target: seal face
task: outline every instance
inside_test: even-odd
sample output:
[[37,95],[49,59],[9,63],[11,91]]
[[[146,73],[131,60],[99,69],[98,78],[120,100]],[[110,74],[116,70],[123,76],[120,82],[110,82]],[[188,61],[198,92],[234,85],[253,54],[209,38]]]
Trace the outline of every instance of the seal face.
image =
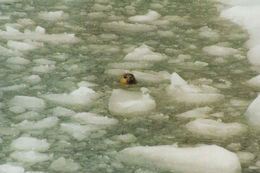
[[132,84],[136,84],[137,82],[133,74],[129,73],[125,73],[121,75],[120,82],[122,84],[126,84],[131,85]]

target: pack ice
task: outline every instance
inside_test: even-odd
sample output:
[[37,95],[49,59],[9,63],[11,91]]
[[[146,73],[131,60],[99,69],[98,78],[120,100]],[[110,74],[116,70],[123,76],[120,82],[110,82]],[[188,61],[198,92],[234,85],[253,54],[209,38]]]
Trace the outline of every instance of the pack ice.
[[245,113],[245,114],[247,117],[250,124],[256,126],[260,127],[260,105],[259,107],[260,103],[260,95],[258,95],[256,99],[251,103]]
[[156,108],[156,104],[152,97],[147,93],[146,94],[145,88],[142,88],[143,92],[138,92],[130,91],[119,89],[114,89],[111,96],[109,100],[109,111],[113,114],[125,116],[134,115],[138,115],[147,113]]
[[91,104],[93,100],[95,100],[98,96],[98,94],[93,90],[87,87],[79,87],[79,89],[75,90],[68,94],[67,93],[61,94],[51,94],[43,95],[42,97],[48,100],[59,104],[72,105],[78,105],[85,106]]
[[118,153],[118,159],[126,164],[144,167],[157,169],[174,173],[176,172],[181,173],[241,173],[241,168],[239,160],[236,154],[229,151],[221,147],[214,145],[204,145],[196,147],[179,148],[179,147],[167,145],[162,145],[160,146],[140,146],[127,148],[123,150]]
[[171,98],[175,101],[184,103],[195,104],[208,104],[219,101],[225,97],[221,94],[219,94],[217,89],[209,86],[207,85],[196,86],[189,84],[178,75],[177,73],[173,73],[171,76],[171,82],[170,86],[166,89]]

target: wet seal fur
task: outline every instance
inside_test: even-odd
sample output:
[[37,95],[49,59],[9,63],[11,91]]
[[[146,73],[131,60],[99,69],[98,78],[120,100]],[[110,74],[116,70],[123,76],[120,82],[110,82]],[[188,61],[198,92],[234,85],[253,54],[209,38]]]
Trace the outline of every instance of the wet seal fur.
[[137,82],[133,74],[129,73],[124,73],[121,75],[120,82],[121,84],[128,85],[132,85],[137,83]]

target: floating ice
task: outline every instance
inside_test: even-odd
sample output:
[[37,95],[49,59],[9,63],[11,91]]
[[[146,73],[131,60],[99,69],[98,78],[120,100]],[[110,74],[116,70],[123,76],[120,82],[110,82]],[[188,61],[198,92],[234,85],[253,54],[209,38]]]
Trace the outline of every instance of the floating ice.
[[166,55],[158,53],[152,51],[152,48],[144,44],[143,44],[139,47],[134,49],[134,51],[129,53],[125,56],[124,60],[139,61],[159,61],[163,60],[167,58]]
[[28,163],[34,164],[34,163],[46,161],[52,158],[52,156],[47,154],[39,153],[35,151],[16,151],[12,153],[11,153],[10,157],[18,161]]
[[76,86],[81,87],[93,87],[97,86],[97,84],[90,82],[86,81],[82,81],[76,84],[78,85]]
[[11,48],[19,51],[27,51],[32,50],[38,48],[38,46],[36,44],[24,42],[14,41],[8,41],[7,45]]
[[53,115],[59,117],[67,117],[71,116],[75,114],[75,112],[69,109],[62,107],[57,107],[53,109]]
[[48,150],[50,146],[50,144],[45,140],[47,139],[42,139],[42,140],[32,137],[19,137],[19,138],[14,140],[11,144],[11,147],[16,150],[23,150],[28,151],[30,150],[42,152]]
[[[8,164],[4,164],[0,165],[0,173],[24,173],[24,169],[23,167],[17,166],[10,164],[6,163]],[[0,2],[1,4],[1,0]]]
[[25,120],[18,124],[17,124],[13,126],[16,127],[22,130],[38,130],[43,129],[50,128],[56,125],[57,124],[59,119],[56,117],[49,117],[45,118],[36,122],[35,121],[31,121]]
[[128,143],[132,143],[136,141],[136,137],[132,134],[126,134],[122,135],[119,135],[115,136],[115,139],[121,142]]
[[256,126],[258,126],[259,128],[260,124],[260,95],[258,95],[256,99],[251,103],[246,111],[246,113],[245,113],[247,117],[250,124]]
[[260,88],[260,75],[258,75],[249,80],[247,82],[248,85],[255,88]]
[[[73,43],[78,41],[78,38],[73,34],[69,34],[65,33],[61,34],[47,34],[40,32],[39,33],[39,28],[36,28],[36,31],[33,31],[25,30],[24,33],[18,31],[16,32],[11,32],[9,28],[5,31],[0,30],[0,38],[10,40],[30,40],[47,42],[58,43]],[[22,45],[15,42],[11,41],[10,43],[11,45],[9,46],[24,46],[25,48],[25,45],[23,44]],[[28,48],[32,48],[34,46],[32,45],[27,45],[26,47]],[[7,53],[10,51],[6,50],[4,51]],[[17,44],[12,45],[11,43],[15,43]],[[17,54],[18,53],[14,54],[17,55]],[[11,57],[13,55],[12,53]],[[1,46],[0,49],[1,51]],[[24,42],[20,42],[22,43]]]
[[8,58],[6,62],[8,63],[15,64],[25,65],[30,63],[30,60],[24,59],[26,58],[18,57],[10,57],[12,58]]
[[17,114],[20,113],[22,113],[26,111],[27,110],[23,107],[17,106],[12,106],[14,107],[10,107],[9,110],[10,111]]
[[63,157],[61,157],[51,163],[50,168],[51,169],[55,171],[66,172],[74,172],[78,170],[79,168],[80,170],[80,166],[79,164],[74,162],[74,161],[70,159],[66,159]]
[[210,28],[206,26],[199,29],[200,32],[199,33],[200,36],[213,39],[218,39],[219,38],[219,34],[218,33],[214,31]]
[[26,112],[15,117],[15,119],[20,120],[28,120],[35,119],[39,118],[40,114],[38,112],[32,111],[28,111],[30,112]]
[[80,113],[77,113],[74,117],[75,120],[81,124],[84,124],[97,126],[103,128],[103,127],[113,125],[118,123],[118,120],[117,120],[113,118],[109,118],[105,116],[103,116],[88,112],[84,112]]
[[147,14],[143,15],[133,16],[128,18],[129,20],[129,21],[141,23],[145,23],[154,21],[158,19],[161,15],[155,11],[149,10]]
[[137,80],[138,81],[142,82],[155,83],[169,82],[170,80],[170,75],[169,73],[164,71],[158,72],[154,72],[152,71],[146,72],[132,71],[132,73],[133,73]]
[[24,109],[35,110],[41,110],[45,108],[45,102],[41,99],[36,97],[24,96],[15,96],[10,102],[11,105],[16,106],[20,106],[26,108]]
[[7,48],[0,46],[0,55],[7,56],[18,56],[22,54],[22,53],[16,50],[7,49]]
[[167,88],[167,92],[173,100],[180,102],[192,104],[208,104],[219,101],[224,98],[224,96],[218,93],[218,90],[214,88],[207,85],[201,85],[200,87],[189,84],[184,80],[176,73],[171,74],[171,85]]
[[77,105],[86,106],[91,104],[98,96],[98,94],[93,90],[89,88],[85,87],[80,87],[79,89],[75,90],[68,94],[47,94],[42,97],[50,101],[61,104],[70,105]]
[[145,93],[128,91],[120,89],[114,89],[111,96],[109,100],[109,111],[114,114],[125,116],[129,116],[138,114],[138,115],[147,113],[154,109],[155,109],[156,105],[155,101],[153,100],[149,94]]
[[207,119],[197,119],[193,121],[192,121],[187,124],[186,123],[186,127],[191,133],[202,135],[206,137],[219,138],[228,138],[233,136],[242,134],[247,131],[247,127],[245,125],[238,123],[223,123],[215,120]]
[[236,153],[239,159],[241,164],[247,164],[254,160],[255,156],[255,155],[249,152],[240,152],[242,151]]
[[39,15],[40,18],[48,21],[55,21],[63,19],[67,17],[68,15],[62,11],[56,11],[52,12],[40,12]]
[[54,70],[55,69],[55,65],[41,65],[39,66],[33,67],[32,70],[33,72],[42,73],[48,73]]
[[80,141],[87,138],[91,133],[92,132],[97,130],[96,127],[91,126],[87,125],[82,125],[75,123],[61,123],[61,130],[68,133],[76,139]]
[[111,11],[112,10],[112,6],[110,5],[103,5],[95,3],[97,4],[93,5],[92,9],[98,11]]
[[208,107],[199,107],[201,108],[196,108],[185,112],[180,114],[176,115],[176,117],[185,118],[205,118],[209,116],[209,112],[213,111],[212,110],[212,108]]
[[16,91],[24,89],[28,87],[27,85],[23,84],[17,84],[19,85],[14,85],[5,87],[1,87],[0,90],[5,91]]
[[241,168],[237,155],[221,147],[214,145],[205,145],[197,147],[181,148],[175,146],[163,145],[161,146],[142,146],[127,148],[119,152],[118,157],[120,160],[126,164],[142,166],[144,167],[160,169],[160,170],[172,172],[191,173],[221,173],[219,172],[228,173],[241,173]]
[[232,55],[239,53],[239,51],[235,49],[227,47],[218,46],[216,45],[211,45],[213,46],[208,46],[203,48],[203,51],[209,54],[209,55],[218,56],[222,56],[224,57]]
[[51,60],[40,58],[41,59],[36,59],[32,62],[34,62],[38,64],[49,65],[53,65],[57,62]]
[[123,21],[117,21],[119,22],[113,21],[115,22],[104,23],[100,25],[105,29],[106,29],[118,32],[129,33],[147,32],[149,32],[153,31],[157,29],[157,27],[155,26],[144,24],[134,24],[126,23]]
[[152,65],[150,63],[140,62],[125,62],[121,63],[111,63],[107,65],[112,68],[127,69],[141,69],[150,68]]
[[41,82],[41,79],[39,75],[30,75],[32,76],[28,76],[24,78],[25,81],[30,83],[35,84]]

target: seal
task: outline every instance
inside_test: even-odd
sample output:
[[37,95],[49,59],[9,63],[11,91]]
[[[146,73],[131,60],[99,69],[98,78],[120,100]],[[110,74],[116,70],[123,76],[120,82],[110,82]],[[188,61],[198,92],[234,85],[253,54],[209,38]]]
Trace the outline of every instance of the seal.
[[120,82],[121,84],[128,85],[132,85],[137,83],[137,82],[133,74],[129,73],[124,73],[121,75]]

